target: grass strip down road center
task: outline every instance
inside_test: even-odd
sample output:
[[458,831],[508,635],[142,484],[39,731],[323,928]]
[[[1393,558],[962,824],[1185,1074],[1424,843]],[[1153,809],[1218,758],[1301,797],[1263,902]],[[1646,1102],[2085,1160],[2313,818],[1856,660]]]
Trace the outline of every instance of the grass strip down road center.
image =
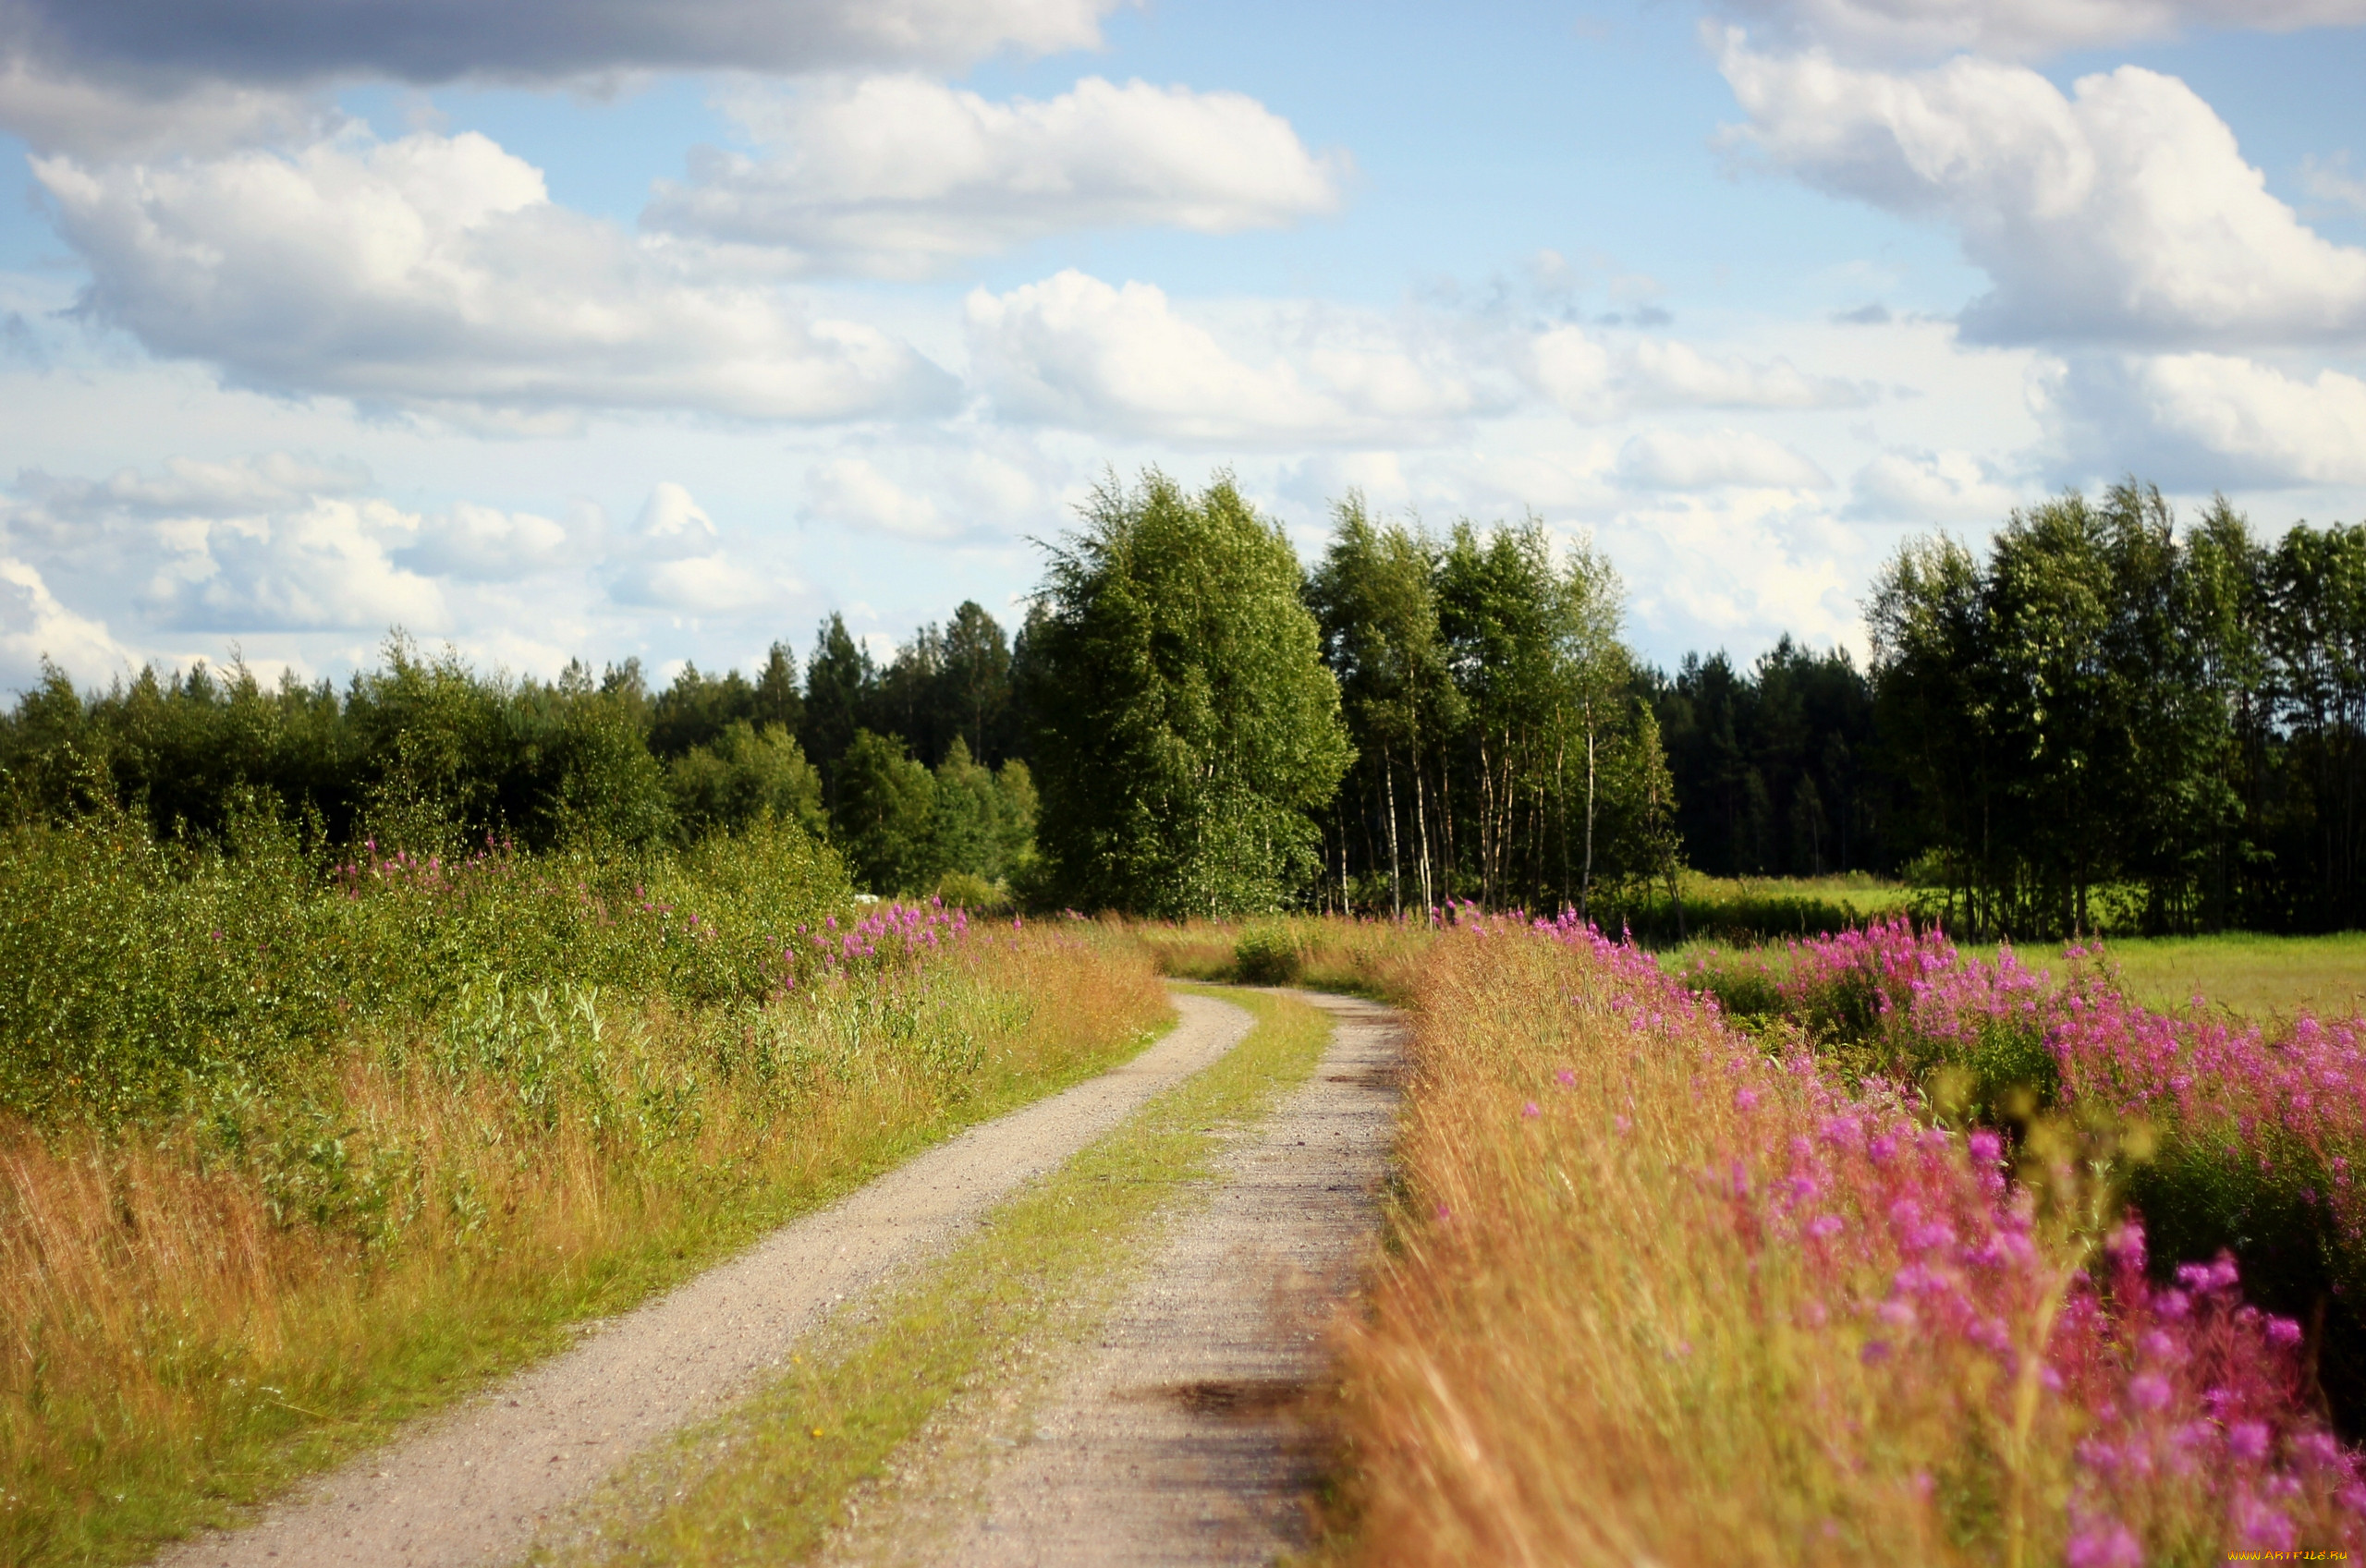
[[995,1210],[977,1234],[867,1312],[844,1316],[773,1386],[718,1419],[689,1431],[611,1484],[576,1529],[562,1531],[533,1554],[537,1564],[718,1565],[804,1560],[822,1545],[856,1484],[882,1472],[891,1454],[989,1364],[999,1347],[1034,1334],[1081,1298],[1106,1307],[1128,1273],[1141,1263],[1194,1184],[1206,1181],[1226,1134],[1256,1122],[1312,1075],[1333,1031],[1328,1015],[1289,996],[1185,987],[1248,1008],[1258,1020],[1249,1039],[1221,1060],[1153,1100],[1127,1123]]

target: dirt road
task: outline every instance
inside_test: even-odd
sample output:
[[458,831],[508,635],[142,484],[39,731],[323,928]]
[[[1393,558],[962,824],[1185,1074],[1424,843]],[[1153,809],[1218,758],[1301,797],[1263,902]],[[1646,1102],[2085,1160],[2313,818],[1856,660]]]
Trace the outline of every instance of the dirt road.
[[333,1473],[248,1528],[201,1538],[165,1550],[158,1568],[454,1568],[503,1562],[525,1551],[539,1524],[658,1438],[717,1410],[776,1366],[836,1303],[872,1288],[890,1272],[941,1252],[1018,1185],[1054,1168],[1117,1124],[1153,1095],[1217,1059],[1248,1034],[1250,1015],[1223,1003],[1178,995],[1179,1027],[1130,1064],[1035,1105],[970,1130],[826,1209],[784,1228],[746,1254],[611,1324],[570,1350],[423,1424],[419,1430]]
[[1403,1049],[1402,1018],[1388,1008],[1340,997],[1306,996],[1335,1015],[1337,1029],[1316,1076],[1232,1147],[1208,1205],[1187,1217],[1093,1343],[1055,1377],[1016,1447],[966,1446],[986,1467],[984,1475],[933,1474],[839,1554],[840,1562],[951,1563],[974,1568],[1262,1564],[1309,1541],[1308,1499],[1318,1460],[1307,1418],[1325,1374],[1320,1333],[1335,1306],[1351,1292],[1377,1222],[1378,1197],[1393,1136]]

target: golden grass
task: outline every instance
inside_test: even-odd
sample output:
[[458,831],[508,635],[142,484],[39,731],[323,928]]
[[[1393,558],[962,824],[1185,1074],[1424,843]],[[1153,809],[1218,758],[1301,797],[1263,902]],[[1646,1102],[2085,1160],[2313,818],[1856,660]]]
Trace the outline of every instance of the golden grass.
[[1411,997],[1426,954],[1440,932],[1410,922],[1335,917],[1289,916],[1224,921],[1156,922],[1109,918],[1099,923],[1115,939],[1139,946],[1164,973],[1179,978],[1219,981],[1240,980],[1238,955],[1244,939],[1274,938],[1296,955],[1289,983],[1397,1003]]
[[1089,1332],[1172,1219],[1203,1185],[1226,1132],[1252,1123],[1311,1075],[1333,1031],[1329,1016],[1297,999],[1231,991],[1223,998],[1251,1009],[1259,1022],[1249,1037],[1221,1060],[1158,1097],[1121,1126],[998,1208],[970,1240],[881,1304],[833,1327],[786,1379],[720,1419],[685,1436],[611,1490],[605,1521],[577,1541],[543,1549],[537,1562],[696,1565],[798,1562],[815,1554],[856,1484],[881,1474],[892,1454],[961,1389],[976,1385],[1006,1346],[1035,1339],[1055,1324],[1071,1340]]
[[[1510,932],[1437,943],[1418,991],[1413,1076],[1401,1150],[1405,1196],[1368,1318],[1342,1337],[1348,1473],[1340,1559],[1364,1568],[1413,1564],[2034,1563],[2060,1560],[2077,1413],[2029,1388],[2006,1387],[1997,1359],[1932,1338],[1872,1367],[1872,1311],[1900,1259],[1878,1257],[1889,1226],[1878,1211],[1849,1222],[1874,1238],[1856,1276],[1811,1276],[1799,1247],[1766,1244],[1726,1174],[1740,1153],[1820,1136],[1813,1076],[1768,1070],[1697,1020],[1636,1027],[1595,960],[1542,939]],[[2038,1262],[2000,1319],[2031,1379],[2081,1248],[2042,1238]],[[2214,1543],[2216,1523],[2169,1520],[2161,1532]]]
[[954,1130],[1100,1070],[1137,1048],[1169,1008],[1151,966],[1126,945],[1049,932],[982,937],[920,972],[859,981],[785,1006],[693,1016],[628,1003],[576,1041],[567,1098],[521,1103],[517,1083],[433,1072],[426,1039],[358,1040],[315,1082],[262,1106],[215,1103],[173,1124],[110,1136],[0,1132],[0,1562],[126,1562],[385,1434],[395,1423],[565,1342],[567,1322],[618,1310]]

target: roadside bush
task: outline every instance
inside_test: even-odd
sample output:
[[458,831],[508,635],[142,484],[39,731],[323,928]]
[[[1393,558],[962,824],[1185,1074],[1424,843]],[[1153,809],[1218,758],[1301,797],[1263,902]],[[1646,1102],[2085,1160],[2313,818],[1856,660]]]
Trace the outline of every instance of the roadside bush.
[[104,810],[62,825],[18,824],[0,835],[0,1112],[47,1125],[70,1118],[111,1122],[174,1108],[216,1079],[274,1080],[354,1030],[429,1021],[470,989],[495,980],[555,990],[582,985],[665,996],[688,1005],[760,1001],[796,978],[798,935],[851,900],[837,857],[792,822],[767,818],[739,839],[710,839],[682,856],[588,846],[534,857],[492,843],[461,858],[364,846],[361,857],[322,869],[286,826],[258,808],[233,820],[228,844],[160,844],[129,814]]
[[1013,901],[1007,889],[967,872],[948,871],[938,880],[933,894],[942,904],[968,910],[974,915],[1005,914],[1010,911]]
[[759,731],[743,720],[726,724],[711,744],[694,746],[666,763],[666,783],[675,815],[684,836],[692,842],[717,831],[740,833],[767,815],[793,820],[811,836],[821,837],[828,828],[819,772],[811,765],[795,737],[785,727],[771,724]]
[[1261,985],[1286,985],[1297,983],[1302,972],[1302,957],[1296,937],[1287,927],[1259,924],[1245,930],[1235,943],[1233,956],[1236,974],[1242,983]]

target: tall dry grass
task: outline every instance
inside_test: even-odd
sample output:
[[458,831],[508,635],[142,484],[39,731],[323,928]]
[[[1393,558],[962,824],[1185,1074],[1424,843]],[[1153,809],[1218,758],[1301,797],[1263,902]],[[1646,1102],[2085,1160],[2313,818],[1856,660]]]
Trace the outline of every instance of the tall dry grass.
[[1250,983],[1289,983],[1401,1002],[1413,996],[1430,945],[1451,926],[1433,927],[1416,921],[1328,916],[1272,916],[1235,920],[1178,922],[1108,919],[1103,928],[1142,948],[1165,973],[1185,978]]
[[1932,1128],[1896,1095],[1847,1093],[1803,1054],[1772,1058],[1630,950],[1508,924],[1436,941],[1416,983],[1416,1064],[1404,1133],[1404,1207],[1366,1319],[1343,1338],[1353,1561],[1360,1564],[2045,1563],[2093,1568],[2220,1562],[2230,1550],[2359,1549],[2366,1501],[2357,1465],[2305,1402],[2296,1325],[2242,1306],[2232,1264],[2188,1268],[2167,1290],[2146,1282],[2140,1232],[2112,1218],[2105,1144],[2032,1140],[2019,1181],[2008,1181],[1997,1138]]
[[471,992],[433,1029],[352,1040],[308,1076],[258,1092],[218,1084],[174,1120],[115,1133],[0,1126],[0,1563],[123,1560],[384,1431],[389,1423],[563,1340],[569,1322],[620,1307],[962,1123],[1107,1064],[1168,1012],[1163,990],[1140,951],[1073,931],[978,931],[922,963],[830,980],[766,1004],[686,1010],[660,1000]]

